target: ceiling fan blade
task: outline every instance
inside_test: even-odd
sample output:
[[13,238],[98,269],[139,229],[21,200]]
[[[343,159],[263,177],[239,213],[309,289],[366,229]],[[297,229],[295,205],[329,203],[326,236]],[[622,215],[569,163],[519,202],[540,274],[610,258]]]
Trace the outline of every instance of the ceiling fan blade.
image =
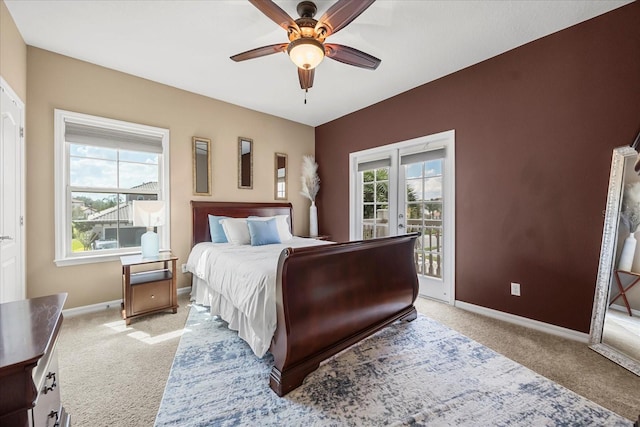
[[296,31],[300,32],[299,26],[296,23],[288,14],[271,0],[248,0],[253,5],[269,18],[288,32],[291,27]]
[[232,56],[229,58],[237,62],[260,57],[264,56],[285,51],[288,45],[287,43],[279,43],[281,44],[276,44],[257,48],[244,52]]
[[381,62],[381,60],[369,54],[347,46],[336,44],[324,43],[326,56],[334,60],[350,65],[362,68],[374,70],[378,67]]
[[313,84],[315,69],[310,69],[310,70],[299,68],[298,69],[298,73],[301,89],[305,90],[310,88],[314,85]]
[[327,10],[318,21],[316,26],[316,30],[323,26],[327,30],[326,37],[337,32],[351,22],[367,9],[376,0],[359,0],[355,1],[349,0],[339,0]]

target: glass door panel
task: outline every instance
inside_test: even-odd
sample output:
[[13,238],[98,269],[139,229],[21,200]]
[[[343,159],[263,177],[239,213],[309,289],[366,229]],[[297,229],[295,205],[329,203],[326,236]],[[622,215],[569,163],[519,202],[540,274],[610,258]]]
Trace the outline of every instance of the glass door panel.
[[389,207],[388,203],[389,195],[389,167],[360,171],[361,184],[362,186],[362,197],[361,204],[362,208],[361,229],[363,239],[368,239],[389,236]]
[[409,159],[403,162],[400,172],[400,182],[404,190],[400,193],[403,198],[404,210],[406,221],[406,232],[420,232],[421,236],[417,239],[414,254],[420,287],[420,294],[439,299],[445,299],[447,289],[442,280],[443,246],[444,241],[442,216],[443,204],[443,159],[434,159],[420,160],[419,154],[412,154]]

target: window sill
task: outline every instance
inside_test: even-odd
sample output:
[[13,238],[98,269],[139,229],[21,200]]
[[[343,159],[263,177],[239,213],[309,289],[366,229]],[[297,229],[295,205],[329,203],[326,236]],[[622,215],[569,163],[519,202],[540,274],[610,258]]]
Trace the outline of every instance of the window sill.
[[[53,260],[57,267],[63,267],[77,265],[119,261],[121,256],[140,254],[141,253],[140,249],[130,251],[125,251],[113,252],[106,254],[99,254],[84,256],[79,256],[57,259]],[[170,248],[165,250],[160,250],[160,252],[170,252]]]

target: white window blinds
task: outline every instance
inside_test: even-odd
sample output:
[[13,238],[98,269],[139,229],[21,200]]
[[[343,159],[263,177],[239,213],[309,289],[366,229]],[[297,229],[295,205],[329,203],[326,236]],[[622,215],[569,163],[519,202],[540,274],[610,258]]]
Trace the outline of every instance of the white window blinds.
[[400,161],[401,165],[405,165],[410,164],[419,163],[427,161],[440,159],[444,159],[446,153],[444,148],[429,151],[425,151],[411,154],[401,155],[401,159]]
[[72,143],[120,149],[124,150],[149,152],[161,154],[163,150],[162,143],[162,135],[145,134],[117,129],[111,129],[79,123],[71,121],[65,121],[65,140]]
[[391,166],[391,158],[384,158],[382,159],[376,160],[358,163],[357,169],[359,173],[360,172],[382,168],[389,167]]

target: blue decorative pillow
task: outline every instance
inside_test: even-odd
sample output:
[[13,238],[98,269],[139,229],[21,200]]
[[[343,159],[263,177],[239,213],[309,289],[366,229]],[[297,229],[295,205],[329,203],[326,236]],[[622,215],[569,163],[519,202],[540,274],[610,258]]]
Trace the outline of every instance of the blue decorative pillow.
[[266,221],[262,220],[254,220],[248,219],[247,223],[249,230],[250,238],[252,246],[258,246],[279,243],[281,243],[275,218]]
[[227,217],[221,216],[208,215],[210,233],[211,237],[211,241],[214,243],[227,243],[228,241],[224,231],[221,224],[220,225],[220,220],[228,218]]
[[256,216],[249,216],[248,219],[253,219],[265,221],[271,219],[276,219],[276,224],[280,240],[281,243],[285,241],[293,239],[293,235],[291,233],[291,228],[289,222],[289,215],[277,215],[275,216],[266,217]]

